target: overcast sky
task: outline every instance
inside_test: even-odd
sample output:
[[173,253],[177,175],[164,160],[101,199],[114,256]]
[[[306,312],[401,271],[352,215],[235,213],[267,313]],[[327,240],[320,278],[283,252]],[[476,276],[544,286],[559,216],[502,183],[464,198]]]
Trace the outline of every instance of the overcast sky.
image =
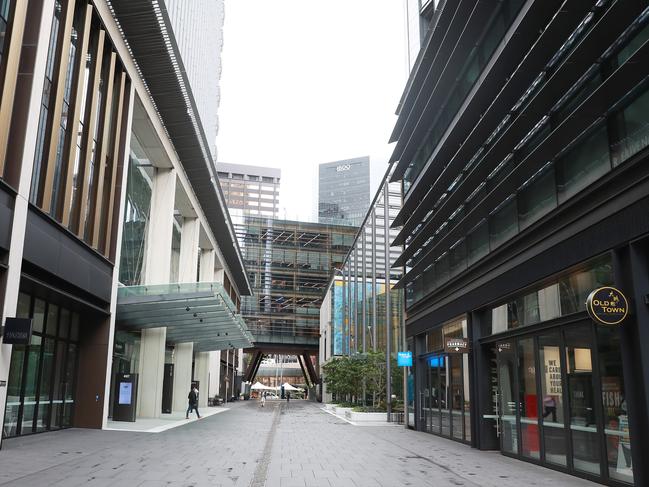
[[371,155],[374,183],[384,172],[392,147],[387,142],[396,119],[394,113],[407,78],[405,24],[403,0],[225,0],[225,17],[219,136],[217,140],[218,160],[223,162],[278,167],[283,171],[280,193],[281,218],[310,220],[313,215],[318,164],[347,158]]

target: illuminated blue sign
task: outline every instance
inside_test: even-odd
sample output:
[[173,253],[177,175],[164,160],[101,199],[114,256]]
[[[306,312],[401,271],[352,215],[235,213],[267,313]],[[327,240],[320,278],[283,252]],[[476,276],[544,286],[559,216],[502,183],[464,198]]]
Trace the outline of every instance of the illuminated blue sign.
[[408,351],[404,352],[398,352],[397,355],[397,363],[399,367],[404,367],[404,366],[408,367],[412,366],[412,352]]

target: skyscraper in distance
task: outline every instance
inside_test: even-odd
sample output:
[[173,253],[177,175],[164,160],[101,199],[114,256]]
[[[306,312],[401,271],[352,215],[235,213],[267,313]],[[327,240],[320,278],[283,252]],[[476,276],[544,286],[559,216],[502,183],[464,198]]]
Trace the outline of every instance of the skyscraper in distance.
[[319,164],[318,213],[318,222],[323,223],[347,224],[357,226],[362,223],[370,203],[370,160],[369,156],[354,158]]

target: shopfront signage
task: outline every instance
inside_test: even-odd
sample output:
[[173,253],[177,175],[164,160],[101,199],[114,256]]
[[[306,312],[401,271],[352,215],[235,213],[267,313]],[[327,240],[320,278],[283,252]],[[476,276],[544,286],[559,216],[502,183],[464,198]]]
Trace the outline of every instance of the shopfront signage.
[[32,319],[26,318],[6,318],[3,336],[3,344],[22,345],[27,345],[31,342],[32,328]]
[[406,352],[398,352],[397,355],[397,365],[400,367],[411,367],[412,365],[412,352],[408,351],[404,351]]
[[469,346],[468,339],[464,338],[447,338],[445,344],[445,353],[469,353]]
[[5,380],[0,380],[0,387],[6,387],[7,383]]
[[591,292],[587,299],[586,305],[589,316],[595,321],[603,325],[618,325],[625,319],[628,314],[628,303],[627,299],[622,292],[615,288],[611,287],[602,287]]
[[344,165],[339,165],[336,167],[336,171],[339,172],[348,171],[351,169],[351,165],[349,164],[342,164]]
[[511,342],[500,342],[496,344],[497,351],[499,352],[499,353],[511,351],[512,346]]

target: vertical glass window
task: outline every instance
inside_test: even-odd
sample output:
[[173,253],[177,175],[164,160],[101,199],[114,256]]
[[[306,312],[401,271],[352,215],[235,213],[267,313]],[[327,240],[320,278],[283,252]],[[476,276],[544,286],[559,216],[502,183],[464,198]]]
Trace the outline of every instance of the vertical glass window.
[[452,436],[457,439],[462,440],[464,427],[463,416],[464,405],[463,404],[463,386],[462,363],[462,354],[449,354],[449,359],[451,371],[451,384],[449,401],[451,406],[452,432]]
[[21,402],[21,390],[23,374],[23,368],[25,353],[25,345],[16,345],[12,347],[11,359],[7,384],[7,391],[3,433],[3,437],[10,437],[18,434],[18,421]]
[[448,356],[441,356],[439,362],[439,403],[441,411],[441,434],[444,436],[450,437],[451,420],[450,413],[450,403],[451,395],[450,388],[451,384],[450,379],[449,361]]
[[558,197],[558,203],[561,204],[581,191],[597,180],[611,169],[607,130],[606,126],[602,126],[555,162],[555,168],[557,177]]
[[565,330],[566,350],[566,369],[570,418],[570,432],[572,439],[573,462],[574,470],[600,475],[600,446],[595,407],[595,397],[593,381],[592,350],[592,329],[590,325],[575,327]]
[[606,461],[609,477],[613,479],[631,484],[634,482],[633,467],[631,455],[631,441],[629,427],[629,419],[626,401],[619,330],[611,327],[596,326],[598,338],[598,350],[605,436],[606,440]]
[[33,428],[36,406],[38,379],[38,374],[40,366],[40,362],[42,338],[33,334],[27,352],[27,366],[24,379],[24,392],[23,407],[21,427],[21,433],[26,434],[31,433]]
[[504,350],[499,353],[498,366],[498,377],[500,397],[500,404],[502,428],[501,437],[501,447],[502,451],[518,455],[517,409],[518,402],[516,396],[516,387],[515,370],[516,366],[514,350]]
[[37,205],[41,203],[42,197],[42,188],[44,181],[44,173],[46,168],[44,164],[46,161],[45,151],[47,150],[46,140],[46,136],[52,93],[52,87],[54,75],[54,70],[56,65],[55,61],[57,56],[56,48],[58,40],[62,10],[61,0],[56,0],[54,10],[54,14],[52,20],[51,32],[48,47],[48,53],[39,120],[37,135],[34,165],[32,175],[32,181],[30,191],[30,202]]
[[[612,151],[613,165],[617,166],[649,145],[649,119],[646,114],[649,113],[649,90],[639,97],[623,110],[618,118],[620,119],[622,132],[620,141],[613,145]],[[649,26],[645,30],[649,33]]]
[[450,262],[450,276],[453,277],[459,274],[467,268],[467,253],[466,242],[464,238],[455,244],[450,250],[449,254]]
[[493,249],[505,243],[518,233],[518,217],[516,207],[516,200],[512,195],[506,200],[489,216],[489,234],[490,248]]
[[548,213],[557,206],[557,200],[555,179],[553,166],[549,164],[542,168],[517,194],[518,203],[519,223],[521,230],[527,227]]
[[521,431],[521,454],[526,457],[536,459],[540,459],[540,433],[538,425],[538,395],[536,383],[536,370],[534,346],[534,338],[525,338],[518,341],[518,364],[520,417]]
[[543,373],[541,377],[542,399],[542,419],[546,462],[563,466],[567,466],[567,454],[564,418],[562,364],[562,358],[560,350],[560,338],[558,333],[539,336],[539,351],[540,363]]

